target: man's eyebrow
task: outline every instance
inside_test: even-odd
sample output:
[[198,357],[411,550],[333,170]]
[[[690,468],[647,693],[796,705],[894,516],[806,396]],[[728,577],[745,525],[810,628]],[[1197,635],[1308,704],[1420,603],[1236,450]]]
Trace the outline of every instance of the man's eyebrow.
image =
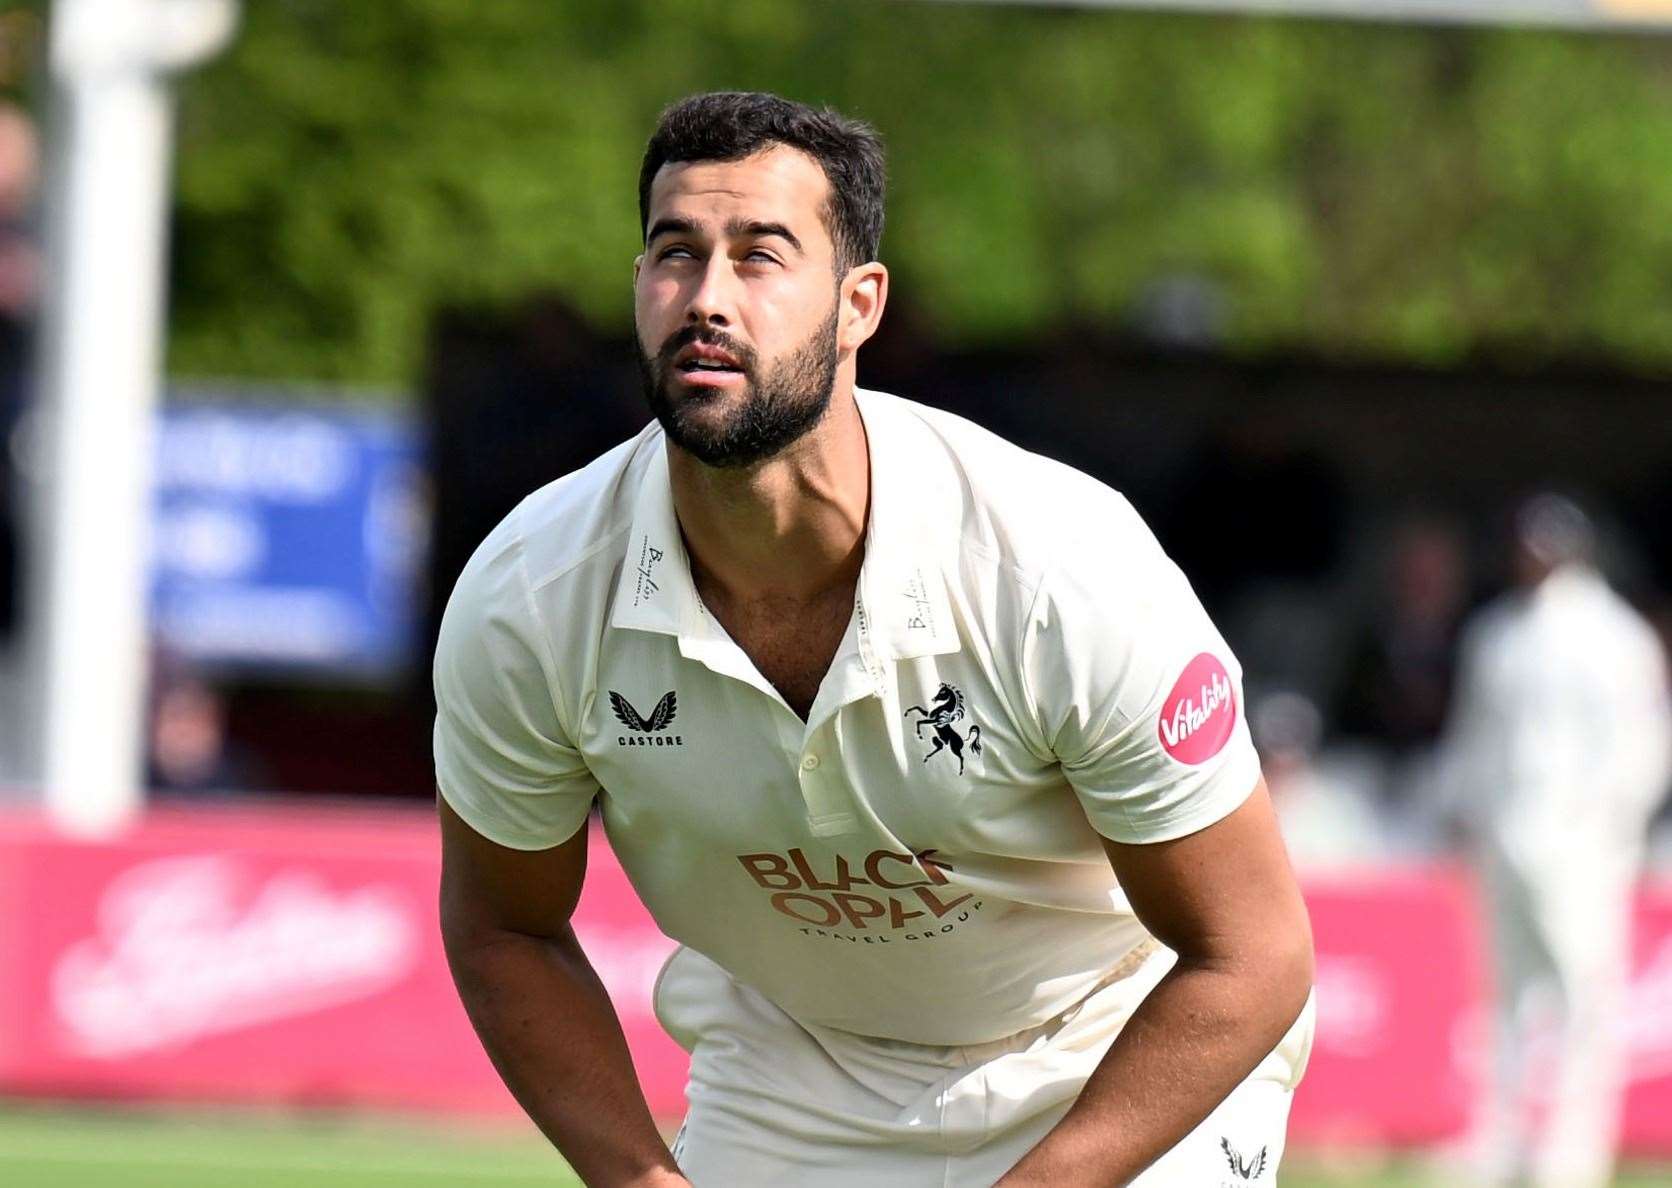
[[688,234],[695,233],[698,229],[697,224],[691,219],[680,217],[664,217],[654,221],[646,235],[647,244],[663,234]]
[[735,219],[728,222],[725,229],[728,235],[735,238],[747,236],[756,237],[776,236],[784,239],[799,253],[804,254],[804,250],[798,238],[783,223],[754,220]]
[[[780,237],[792,246],[797,253],[805,254],[805,250],[797,236],[785,225],[779,222],[734,218],[725,223],[724,231],[727,236],[733,238],[760,238],[770,236]],[[646,236],[646,244],[653,242],[657,237],[666,234],[700,234],[703,230],[696,221],[689,218],[677,216],[667,216],[656,220],[651,226]]]

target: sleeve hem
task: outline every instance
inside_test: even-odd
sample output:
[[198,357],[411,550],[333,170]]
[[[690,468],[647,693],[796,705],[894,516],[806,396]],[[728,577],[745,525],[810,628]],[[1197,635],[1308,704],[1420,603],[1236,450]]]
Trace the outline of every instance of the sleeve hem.
[[1220,821],[1242,806],[1253,793],[1262,775],[1257,753],[1250,747],[1244,756],[1234,761],[1214,778],[1221,790],[1205,800],[1193,800],[1178,812],[1117,829],[1110,829],[1106,821],[1092,820],[1093,828],[1111,840],[1124,844],[1153,844],[1177,839],[1200,831]]
[[445,782],[438,774],[436,784],[439,795],[469,827],[486,839],[505,848],[525,852],[535,852],[554,848],[573,838],[581,828],[585,828],[590,811],[590,803],[578,826],[554,840],[511,828],[483,813],[479,808],[457,792],[448,790]]

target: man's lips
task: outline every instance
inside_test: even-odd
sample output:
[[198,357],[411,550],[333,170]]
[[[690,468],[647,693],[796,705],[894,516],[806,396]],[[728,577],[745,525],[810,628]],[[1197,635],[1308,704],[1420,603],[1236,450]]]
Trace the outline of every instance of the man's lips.
[[687,345],[675,355],[673,362],[675,368],[685,374],[712,375],[739,373],[744,369],[736,356],[723,348],[705,343],[698,342]]
[[693,369],[677,369],[674,373],[680,383],[687,388],[721,389],[744,384],[747,378],[744,372],[740,370],[709,369],[695,368]]

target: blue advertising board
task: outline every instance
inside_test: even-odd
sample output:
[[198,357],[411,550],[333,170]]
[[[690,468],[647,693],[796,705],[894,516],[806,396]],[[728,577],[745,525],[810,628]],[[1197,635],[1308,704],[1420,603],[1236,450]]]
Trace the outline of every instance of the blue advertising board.
[[165,410],[159,428],[153,544],[152,619],[155,640],[168,653],[206,665],[375,675],[397,669],[411,660],[418,585],[427,541],[428,513],[420,440],[415,428],[396,412],[355,408],[272,408],[192,403]]

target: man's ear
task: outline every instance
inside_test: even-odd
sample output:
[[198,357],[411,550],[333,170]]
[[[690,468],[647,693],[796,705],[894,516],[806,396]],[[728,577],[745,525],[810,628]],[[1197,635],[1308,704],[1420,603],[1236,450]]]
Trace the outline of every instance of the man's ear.
[[874,261],[852,268],[843,280],[840,289],[837,347],[840,352],[852,352],[874,335],[880,323],[888,294],[888,272],[884,265]]
[[645,253],[641,252],[633,259],[633,283],[636,288],[636,286],[645,257]]

